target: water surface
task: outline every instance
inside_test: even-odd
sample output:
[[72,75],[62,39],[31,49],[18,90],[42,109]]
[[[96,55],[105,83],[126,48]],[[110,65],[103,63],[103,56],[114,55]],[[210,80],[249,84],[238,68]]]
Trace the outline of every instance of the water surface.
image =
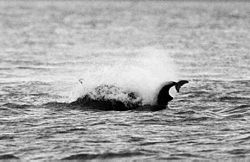
[[[159,160],[182,159],[214,160],[218,159],[229,160],[249,160],[250,152],[250,65],[250,4],[246,2],[163,2],[149,1],[145,2],[83,1],[65,2],[59,1],[17,2],[0,1],[0,8],[0,152],[0,158],[10,158],[14,156],[24,160],[92,159],[120,159],[129,160],[140,159]],[[121,83],[126,88],[136,88],[147,96],[152,94],[143,87],[149,87],[161,79],[188,79],[190,83],[184,86],[181,91],[169,105],[168,109],[156,112],[140,111],[107,111],[87,110],[83,107],[70,107],[69,104],[82,94],[83,88],[78,81],[81,77],[85,79],[87,88],[93,83],[105,80]]]

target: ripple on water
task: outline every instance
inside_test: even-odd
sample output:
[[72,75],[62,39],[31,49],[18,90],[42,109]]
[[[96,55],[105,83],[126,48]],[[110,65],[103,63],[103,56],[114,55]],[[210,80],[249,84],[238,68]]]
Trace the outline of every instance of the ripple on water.
[[63,160],[91,160],[93,159],[102,160],[106,159],[104,160],[111,159],[109,160],[113,159],[112,160],[116,158],[118,159],[122,158],[126,158],[126,159],[130,158],[135,157],[145,156],[146,155],[141,152],[136,151],[134,152],[125,152],[111,153],[95,154],[78,154],[69,156],[62,159]]
[[3,154],[5,155],[0,155],[0,160],[6,161],[4,160],[13,161],[19,160],[19,158],[11,154]]
[[[250,131],[250,98],[249,25],[249,4],[244,2],[217,3],[203,2],[193,2],[137,1],[103,1],[87,2],[73,1],[53,2],[47,0],[30,3],[0,1],[0,24],[4,26],[0,31],[1,35],[0,44],[1,57],[0,70],[0,161],[6,159],[31,161],[36,160],[45,161],[58,159],[69,160],[94,160],[98,161],[107,160],[119,161],[120,159],[131,160],[178,160],[182,161],[201,160],[236,160],[249,161]],[[158,112],[130,111],[120,112],[91,110],[91,107],[69,106],[69,97],[73,101],[83,87],[77,86],[79,78],[88,79],[93,75],[98,78],[99,73],[95,75],[96,70],[103,76],[102,80],[111,79],[110,75],[102,75],[111,72],[114,78],[128,81],[124,85],[131,85],[135,83],[134,88],[145,88],[145,95],[152,84],[148,80],[157,81],[159,76],[165,76],[176,73],[180,78],[189,80],[190,84],[183,88],[166,109]],[[159,49],[164,52],[162,56],[172,56],[179,71],[167,72],[173,68],[166,68],[167,73],[162,73],[160,62],[168,58],[162,57],[146,60],[145,65],[142,61],[146,55],[156,56]],[[139,75],[129,68],[128,77],[120,77],[121,72],[126,71],[126,66],[134,62],[132,69],[139,67]],[[141,85],[134,82],[141,73],[147,86]],[[108,70],[112,65],[118,65],[120,69]],[[149,46],[157,50],[140,50]],[[100,79],[89,79],[94,82]],[[77,95],[70,94],[73,90]]]

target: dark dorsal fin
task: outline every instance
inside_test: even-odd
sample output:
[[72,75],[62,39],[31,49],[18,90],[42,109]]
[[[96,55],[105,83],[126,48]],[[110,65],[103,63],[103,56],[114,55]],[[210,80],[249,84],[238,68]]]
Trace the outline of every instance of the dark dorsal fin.
[[177,92],[179,92],[180,88],[185,84],[189,82],[186,80],[181,80],[178,82],[168,82],[166,83],[161,87],[157,97],[157,105],[167,105],[169,101],[170,101],[174,98],[171,96],[170,97],[169,91],[171,87],[175,86]]
[[164,84],[160,90],[157,97],[157,105],[167,105],[169,101],[170,101],[174,98],[173,97],[169,95],[169,89],[177,84],[175,83],[177,82],[168,82]]

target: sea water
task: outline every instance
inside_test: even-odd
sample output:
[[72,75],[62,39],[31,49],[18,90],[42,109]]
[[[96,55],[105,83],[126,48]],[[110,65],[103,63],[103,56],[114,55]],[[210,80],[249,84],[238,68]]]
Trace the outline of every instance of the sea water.
[[[0,1],[0,8],[0,159],[17,158],[24,160],[57,160],[61,159],[116,160],[249,160],[250,154],[250,52],[250,3],[246,2],[222,1],[191,1],[187,2],[145,1]],[[100,84],[110,84],[118,86],[124,89],[138,92],[148,105],[152,102],[157,87],[165,81],[177,81],[181,79],[190,80],[169,104],[167,109],[155,112],[143,111],[110,111],[86,110],[86,107],[70,107],[68,104]],[[80,78],[84,84],[78,83]]]

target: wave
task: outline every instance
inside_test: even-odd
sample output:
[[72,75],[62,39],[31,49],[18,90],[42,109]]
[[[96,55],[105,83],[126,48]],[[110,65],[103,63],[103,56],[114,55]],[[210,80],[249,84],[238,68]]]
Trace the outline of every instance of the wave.
[[0,160],[4,160],[3,161],[7,160],[11,160],[11,161],[15,160],[19,160],[19,158],[11,154],[3,154],[5,155],[0,155]]
[[29,107],[32,105],[22,104],[8,103],[4,104],[2,106],[10,108],[20,109],[24,109]]
[[120,158],[140,156],[146,155],[144,153],[140,152],[119,152],[117,153],[111,153],[95,154],[80,154],[72,155],[68,157],[63,158],[62,160],[83,160],[100,159],[105,159]]

